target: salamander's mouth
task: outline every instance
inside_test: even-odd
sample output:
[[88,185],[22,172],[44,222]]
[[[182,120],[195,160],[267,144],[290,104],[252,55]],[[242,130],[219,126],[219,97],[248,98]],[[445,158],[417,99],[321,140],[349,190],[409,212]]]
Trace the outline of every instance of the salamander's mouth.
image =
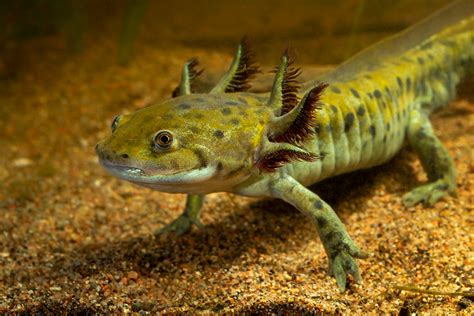
[[111,172],[118,173],[123,174],[121,175],[138,176],[144,176],[146,175],[144,171],[142,169],[133,167],[124,166],[116,165],[106,161],[100,160],[101,165],[107,170]]
[[172,174],[149,174],[142,169],[135,167],[120,165],[103,159],[99,159],[100,163],[108,173],[114,176],[137,184],[146,185],[182,185],[202,182],[210,179],[216,174],[216,167],[209,165],[205,167],[197,169],[192,169],[187,171],[183,171]]

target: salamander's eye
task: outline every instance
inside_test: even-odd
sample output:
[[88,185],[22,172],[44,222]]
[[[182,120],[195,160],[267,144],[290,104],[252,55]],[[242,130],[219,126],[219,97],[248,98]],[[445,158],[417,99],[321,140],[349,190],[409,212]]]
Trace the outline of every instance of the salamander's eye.
[[153,139],[153,144],[155,148],[162,149],[168,149],[173,143],[173,136],[171,132],[164,130],[156,133]]
[[123,115],[117,115],[112,122],[111,126],[112,132],[114,132],[122,116]]

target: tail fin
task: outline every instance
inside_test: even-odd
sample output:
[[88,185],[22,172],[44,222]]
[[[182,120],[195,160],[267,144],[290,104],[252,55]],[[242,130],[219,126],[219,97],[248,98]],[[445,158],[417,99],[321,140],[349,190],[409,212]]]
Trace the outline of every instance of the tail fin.
[[380,65],[386,60],[400,55],[426,41],[434,35],[438,33],[442,33],[452,26],[460,24],[461,21],[466,21],[466,27],[456,28],[450,33],[464,29],[466,32],[470,26],[473,31],[474,5],[474,0],[458,0],[434,13],[430,16],[402,32],[395,35],[375,44],[360,52],[345,62],[341,64],[333,71],[317,79],[329,83],[339,81],[346,81],[351,79],[359,73],[371,69],[375,68]]

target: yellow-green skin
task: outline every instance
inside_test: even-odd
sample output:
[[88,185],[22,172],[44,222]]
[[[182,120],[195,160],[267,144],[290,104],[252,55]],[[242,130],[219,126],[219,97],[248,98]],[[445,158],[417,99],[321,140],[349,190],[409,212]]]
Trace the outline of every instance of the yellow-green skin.
[[[262,139],[270,108],[265,106],[265,98],[249,93],[236,93],[232,94],[196,94],[180,96],[121,117],[112,136],[97,146],[100,159],[110,163],[139,168],[146,171],[147,175],[168,176],[176,175],[176,181],[160,185],[155,182],[148,185],[166,192],[181,193],[198,193],[203,194],[222,191],[232,192],[233,188],[253,173],[255,153]],[[157,149],[152,144],[153,137],[159,130],[166,130],[174,134],[174,142],[170,149],[163,150]],[[206,167],[212,167],[211,178],[195,182],[181,179],[179,175]],[[137,178],[134,182],[140,182]]]
[[[427,114],[449,102],[454,96],[456,86],[466,71],[472,68],[474,57],[474,12],[462,13],[466,16],[460,21],[446,25],[438,23],[440,30],[421,39],[416,44],[390,52],[386,45],[403,45],[403,38],[409,39],[409,35],[379,45],[357,56],[334,71],[306,85],[301,97],[319,81],[331,83],[322,96],[322,108],[318,111],[316,134],[301,145],[306,151],[321,155],[321,159],[311,162],[291,162],[272,172],[261,171],[255,164],[271,144],[268,139],[271,123],[278,111],[268,100],[269,96],[249,93],[190,94],[174,98],[121,117],[112,135],[96,147],[101,162],[111,174],[132,182],[167,192],[189,193],[185,211],[177,220],[161,230],[183,233],[194,223],[200,226],[199,215],[203,195],[212,192],[229,192],[249,196],[266,196],[280,198],[295,206],[314,221],[329,258],[330,271],[342,291],[345,287],[347,274],[352,274],[358,282],[361,278],[355,259],[365,256],[356,246],[329,205],[306,187],[328,177],[381,164],[392,158],[407,140],[418,154],[430,181],[405,195],[403,201],[408,206],[420,202],[430,205],[445,195],[455,192],[455,170],[452,160],[432,129]],[[170,148],[162,150],[153,145],[153,136],[162,129],[173,133],[174,141]],[[445,15],[465,9],[470,1],[461,1],[445,10]],[[427,25],[417,27],[422,32]]]

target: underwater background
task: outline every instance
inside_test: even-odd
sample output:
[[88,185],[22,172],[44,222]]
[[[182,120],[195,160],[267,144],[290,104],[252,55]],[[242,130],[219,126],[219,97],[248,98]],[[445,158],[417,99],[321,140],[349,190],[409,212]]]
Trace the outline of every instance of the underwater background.
[[400,196],[424,179],[422,168],[411,149],[405,149],[386,165],[328,180],[314,188],[333,206],[358,244],[372,255],[359,263],[365,282],[340,295],[333,279],[327,276],[325,252],[312,225],[295,208],[276,200],[257,200],[221,193],[209,195],[202,217],[205,228],[180,237],[169,235],[157,237],[152,233],[179,215],[184,203],[184,195],[171,195],[140,188],[108,176],[99,166],[93,147],[110,132],[110,123],[116,114],[131,112],[169,97],[179,80],[182,64],[191,57],[198,57],[204,69],[201,85],[207,88],[225,70],[240,39],[246,34],[251,38],[258,62],[268,71],[278,64],[283,49],[291,47],[305,78],[336,65],[372,43],[407,28],[449,2],[444,0],[360,0],[158,1],[0,0],[0,233],[0,313],[17,312],[68,313],[186,312],[191,313],[257,312],[362,313],[369,311],[387,313],[473,313],[472,295],[429,295],[400,288],[472,293],[474,249],[472,235],[474,204],[474,93],[472,76],[459,89],[459,97],[433,118],[435,129],[455,160],[458,172],[458,197],[446,199],[429,210],[419,206],[406,210],[401,206]]

